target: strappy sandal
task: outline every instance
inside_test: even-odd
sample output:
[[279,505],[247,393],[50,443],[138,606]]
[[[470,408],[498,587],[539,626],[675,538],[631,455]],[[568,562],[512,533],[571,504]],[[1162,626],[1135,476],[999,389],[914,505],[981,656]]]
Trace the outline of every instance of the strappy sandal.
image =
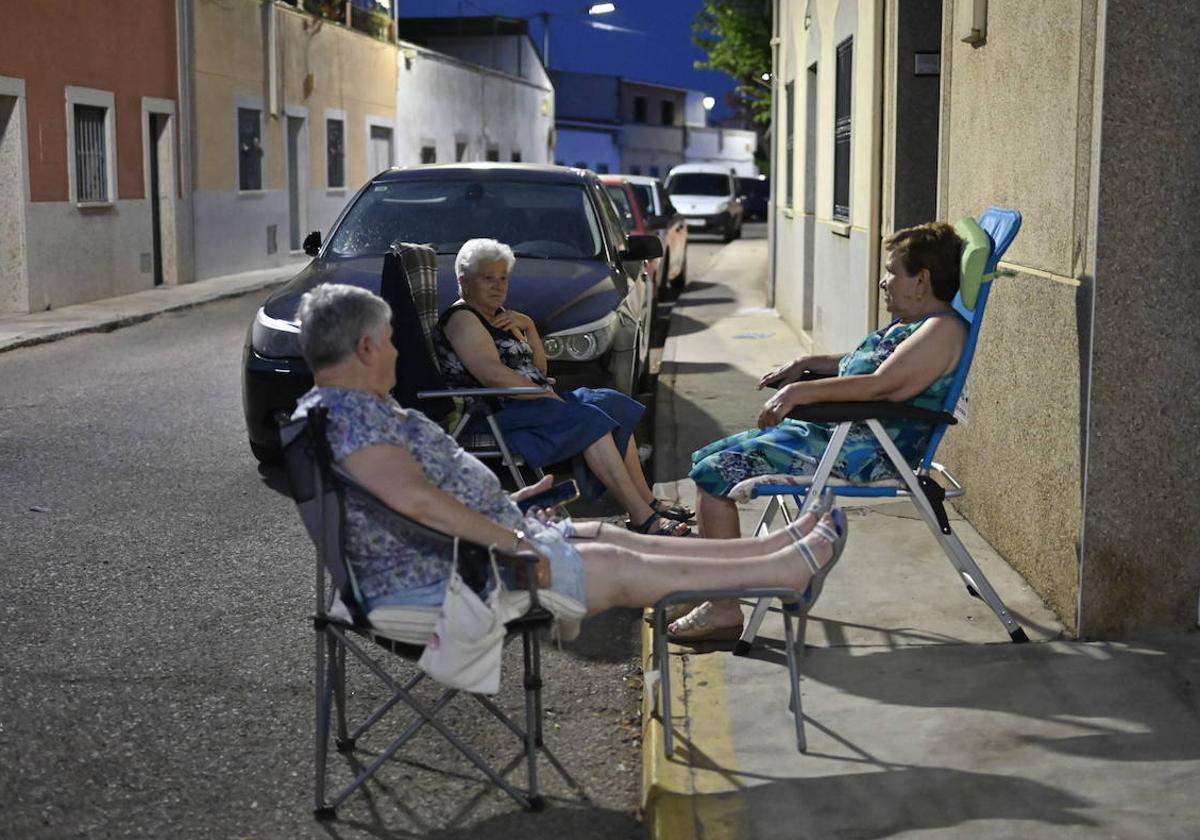
[[[682,618],[700,605],[700,602],[692,602],[690,603],[683,603],[671,604],[664,607],[665,621],[667,625]],[[654,624],[654,612],[652,609],[645,612],[644,619],[648,624]]]
[[692,536],[690,527],[680,533],[679,526],[687,524],[665,518],[657,513],[653,513],[641,525],[634,525],[632,521],[627,521],[626,526],[629,530],[639,533],[648,535],[670,537],[688,537]]
[[694,521],[695,517],[694,511],[680,504],[672,504],[664,500],[656,498],[649,503],[651,508],[662,517],[676,521],[690,523]]
[[674,642],[691,643],[735,641],[742,636],[744,621],[735,625],[717,626],[712,623],[709,610],[702,605],[669,625],[667,636],[668,640]]
[[814,516],[813,525],[807,529],[803,529],[800,523],[803,517],[799,517],[788,524],[785,529],[794,542],[798,542],[809,533],[832,508],[836,497],[834,492],[829,488],[825,488],[822,492],[816,505],[810,513]]
[[793,537],[793,546],[812,572],[812,578],[802,597],[805,610],[811,610],[819,598],[826,578],[843,553],[848,534],[848,522],[843,511],[839,508],[831,511],[832,529],[822,520],[810,531],[833,544],[833,555],[823,566],[809,547],[803,540]]

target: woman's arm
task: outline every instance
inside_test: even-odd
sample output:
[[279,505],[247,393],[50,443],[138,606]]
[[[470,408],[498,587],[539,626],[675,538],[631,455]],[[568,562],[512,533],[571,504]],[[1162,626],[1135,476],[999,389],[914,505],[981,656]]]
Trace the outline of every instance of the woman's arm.
[[497,317],[493,323],[498,328],[515,332],[517,336],[529,344],[533,352],[533,360],[535,365],[544,376],[548,371],[548,363],[543,344],[532,318],[514,310],[504,310]]
[[757,385],[759,390],[765,387],[779,387],[796,381],[805,370],[825,375],[836,375],[842,355],[838,354],[803,356],[776,368],[761,377]]
[[[388,444],[376,444],[354,452],[341,462],[352,477],[387,505],[427,527],[482,545],[494,545],[505,551],[537,552],[534,545],[526,541],[517,543],[514,532],[476,512],[428,481],[423,470],[409,452],[399,446]],[[540,557],[538,567],[539,586],[549,585],[548,563]]]
[[900,345],[874,373],[792,383],[781,389],[766,402],[758,419],[759,428],[777,425],[795,406],[825,402],[886,401],[902,402],[916,397],[940,377],[953,371],[957,365],[966,336],[966,326],[955,317],[935,317],[928,320]]
[[[515,387],[535,387],[539,384],[506,366],[501,360],[493,338],[478,318],[470,312],[460,310],[451,315],[444,327],[446,338],[467,369],[483,386],[496,388]],[[556,398],[555,394],[547,393],[522,398]]]

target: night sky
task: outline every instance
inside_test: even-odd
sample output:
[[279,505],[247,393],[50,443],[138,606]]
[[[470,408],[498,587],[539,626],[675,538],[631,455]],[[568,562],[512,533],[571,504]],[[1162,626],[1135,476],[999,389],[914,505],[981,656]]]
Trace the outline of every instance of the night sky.
[[[703,51],[691,44],[691,23],[704,0],[615,0],[618,9],[610,14],[588,18],[584,12],[587,0],[399,0],[400,17],[411,17],[500,15],[510,17],[531,16],[542,10],[550,12],[550,57],[552,69],[620,75],[629,78],[702,91],[718,99],[713,115],[718,121],[728,113],[724,103],[726,93],[734,88],[733,80],[719,72],[695,70],[692,63],[705,57]],[[540,51],[542,42],[541,19],[530,17],[530,34]],[[602,30],[586,24],[588,20],[604,26],[611,25],[636,32]]]

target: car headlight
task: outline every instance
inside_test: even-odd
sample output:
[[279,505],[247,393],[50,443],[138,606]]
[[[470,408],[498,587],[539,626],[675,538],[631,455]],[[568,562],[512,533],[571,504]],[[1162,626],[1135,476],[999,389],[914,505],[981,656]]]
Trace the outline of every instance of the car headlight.
[[585,361],[597,358],[606,353],[611,345],[617,329],[617,316],[614,312],[597,321],[566,330],[555,332],[544,337],[543,344],[547,357],[555,360]]
[[255,352],[264,357],[273,358],[300,357],[302,354],[299,343],[300,326],[298,322],[281,320],[266,315],[263,308],[259,308],[256,313],[251,332],[251,345]]

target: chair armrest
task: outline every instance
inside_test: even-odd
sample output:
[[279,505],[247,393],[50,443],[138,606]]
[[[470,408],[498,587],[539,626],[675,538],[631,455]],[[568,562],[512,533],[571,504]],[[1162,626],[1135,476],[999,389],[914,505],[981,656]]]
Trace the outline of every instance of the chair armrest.
[[421,399],[428,399],[461,397],[465,398],[480,397],[528,396],[533,395],[552,393],[553,389],[549,385],[545,386],[525,386],[505,388],[475,388],[449,389],[433,391],[419,391],[416,396]]
[[[832,378],[836,378],[837,374],[824,374],[815,372],[808,370],[804,370],[796,381],[803,382],[820,380]],[[782,387],[778,384],[770,384],[765,387],[776,389]]]
[[823,423],[837,423],[853,421],[900,419],[935,424],[955,425],[957,421],[953,415],[942,411],[923,409],[907,403],[886,401],[857,401],[818,403],[798,406],[791,410],[786,417],[796,420]]

